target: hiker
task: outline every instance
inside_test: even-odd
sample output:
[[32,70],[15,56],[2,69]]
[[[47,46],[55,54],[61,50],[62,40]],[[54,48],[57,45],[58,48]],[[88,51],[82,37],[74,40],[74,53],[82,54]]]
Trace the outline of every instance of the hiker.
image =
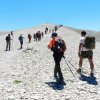
[[42,34],[42,39],[44,37],[44,33],[42,31],[41,36]]
[[9,33],[7,37],[6,35],[6,51],[10,50],[11,46],[11,37]]
[[23,43],[24,36],[23,38],[22,34],[20,34],[19,38],[18,38],[20,42],[20,49],[22,49]]
[[66,46],[64,41],[64,46],[60,48],[60,47],[61,46],[57,45],[57,41],[58,37],[57,38],[57,33],[52,33],[52,37],[51,35],[52,40],[51,38],[49,45],[48,43],[48,48],[52,50],[53,51],[53,55],[55,63],[54,73],[54,77],[58,83],[65,85],[67,84],[64,82],[64,79],[61,71],[60,64],[61,60],[64,55],[64,53],[66,49]]
[[36,40],[36,34],[34,32],[33,36],[35,42]]
[[13,38],[13,31],[11,31],[11,35]]
[[49,33],[51,33],[51,29],[49,29]]
[[30,44],[31,40],[32,37],[30,33],[28,35],[29,42]]
[[36,43],[38,41],[39,35],[37,31],[36,36]]
[[45,34],[47,34],[48,30],[47,26],[45,29]]
[[79,57],[79,67],[77,71],[77,72],[81,74],[82,67],[83,61],[84,58],[88,58],[88,60],[90,64],[90,68],[91,70],[90,75],[92,78],[94,74],[94,70],[93,57],[93,53],[92,49],[88,49],[83,45],[85,45],[86,33],[87,32],[83,31],[81,33],[82,38],[81,36],[80,40],[78,53]]
[[58,29],[58,26],[56,26],[54,27],[55,33]]

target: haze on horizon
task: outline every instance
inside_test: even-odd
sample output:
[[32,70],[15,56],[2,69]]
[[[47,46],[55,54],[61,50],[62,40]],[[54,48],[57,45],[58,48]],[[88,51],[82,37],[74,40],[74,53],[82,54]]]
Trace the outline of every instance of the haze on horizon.
[[1,11],[0,18],[0,30],[15,30],[27,28],[31,27],[45,23],[61,24],[70,27],[72,27],[80,29],[86,29],[91,30],[100,31],[100,13],[99,9],[100,9],[99,3],[100,5],[100,0],[48,0],[50,1],[46,0],[0,0],[0,13]]

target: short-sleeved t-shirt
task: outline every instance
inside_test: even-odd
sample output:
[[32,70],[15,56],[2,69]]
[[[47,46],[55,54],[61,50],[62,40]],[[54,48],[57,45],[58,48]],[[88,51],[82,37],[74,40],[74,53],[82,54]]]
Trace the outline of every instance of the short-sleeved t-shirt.
[[[85,37],[81,37],[80,39],[80,43],[84,45],[85,43]],[[81,51],[88,51],[90,49],[88,49],[83,46],[81,49]]]

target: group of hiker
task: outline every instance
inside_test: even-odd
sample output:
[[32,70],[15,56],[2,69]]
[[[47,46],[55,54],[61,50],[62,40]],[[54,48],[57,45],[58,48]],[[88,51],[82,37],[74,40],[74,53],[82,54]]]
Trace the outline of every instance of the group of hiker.
[[[40,41],[42,41],[40,40],[44,37],[44,32],[40,31],[38,31],[32,35],[34,36],[32,37],[33,36],[29,33],[28,32],[27,39],[28,37],[28,42],[31,43],[32,38],[35,40],[33,41],[37,41],[35,42]],[[6,36],[6,51],[10,51],[11,47],[11,40],[13,40],[13,38],[14,32],[12,30],[11,33]],[[21,50],[23,46],[23,42],[25,38],[24,38],[22,34],[20,34],[20,37],[19,35],[18,39],[20,43],[20,48]],[[45,34],[50,33],[48,28],[46,27],[44,31],[47,32]]]
[[[66,42],[65,44],[64,40],[58,38],[58,35],[55,31],[53,34],[52,32],[50,43],[49,41],[48,48],[52,50],[50,51],[53,51],[53,56],[55,64],[54,71],[54,77],[59,84],[66,85],[66,83],[64,81],[63,75],[60,67],[60,63],[62,58],[66,58],[64,56],[64,52],[65,52],[67,48],[66,47]],[[79,55],[79,69],[78,67],[77,71],[80,75],[82,72],[83,59],[87,58],[90,64],[90,70],[91,68],[90,75],[92,78],[94,75],[94,70],[93,55],[93,50],[95,47],[95,37],[87,37],[86,33],[87,32],[83,31],[81,32],[81,36],[79,44],[78,57]]]
[[34,41],[40,41],[42,37],[43,38],[44,37],[44,33],[39,31],[33,34]]
[[[61,26],[55,26],[53,30],[52,31],[51,39],[47,47],[48,47],[49,50],[50,48],[53,53],[53,56],[55,64],[54,71],[54,77],[59,84],[67,85],[66,84],[64,81],[63,75],[60,67],[60,63],[62,58],[66,58],[64,57],[64,53],[67,49],[66,44],[64,40],[60,38],[58,38],[58,35],[56,31],[57,31],[59,27],[63,27]],[[94,70],[93,55],[93,50],[95,47],[95,37],[87,37],[86,32],[87,31],[82,31],[81,33],[81,37],[79,43],[78,53],[79,59],[79,69],[78,67],[77,71],[80,75],[82,73],[82,69],[83,61],[86,57],[87,58],[89,62],[91,71],[90,72],[90,76],[93,77],[94,75]],[[13,32],[12,31],[10,35],[9,33],[7,37],[6,35],[6,51],[12,49],[10,48],[11,44],[11,36],[13,36]],[[38,32],[33,34],[34,41],[40,41],[42,37],[43,38],[44,37],[44,33],[39,31]],[[20,42],[20,49],[22,49],[23,43],[24,38],[22,34],[20,34],[19,38],[18,38]],[[27,37],[28,37],[29,43],[31,42],[32,37],[33,36],[29,33]],[[47,32],[50,31],[51,33],[51,30],[48,30],[47,26],[45,29],[45,34],[49,33]]]
[[[8,34],[5,39],[6,39],[6,51],[10,51],[11,47],[11,40],[13,40],[13,32],[10,33],[12,34]],[[22,34],[20,34],[19,38],[18,38],[20,42],[20,49],[22,49],[23,43],[24,36],[23,38]]]

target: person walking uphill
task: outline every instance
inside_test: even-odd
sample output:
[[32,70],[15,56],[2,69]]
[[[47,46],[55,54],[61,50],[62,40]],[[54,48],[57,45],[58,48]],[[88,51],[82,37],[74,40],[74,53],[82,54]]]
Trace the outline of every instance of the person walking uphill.
[[[50,50],[53,51],[53,55],[55,63],[54,73],[54,77],[59,84],[67,85],[66,84],[66,82],[65,84],[64,79],[61,71],[60,64],[61,60],[64,55],[65,49],[66,51],[66,46],[64,41],[60,39],[57,37],[57,33],[52,33],[52,37],[51,35],[52,39],[51,38],[50,43],[48,45],[48,49],[52,49]],[[61,43],[59,43],[62,41],[62,45]],[[61,40],[61,41],[60,41],[60,40]]]
[[30,33],[28,35],[29,42],[30,44],[31,40],[32,37]]
[[23,38],[22,34],[20,34],[19,38],[18,38],[20,42],[20,49],[22,49],[23,43],[24,36]]
[[7,37],[6,35],[6,52],[9,48],[10,51],[11,45],[11,37],[9,33]]
[[[82,31],[81,34],[82,37],[80,38],[79,49],[78,53],[79,57],[79,67],[77,71],[77,72],[81,74],[82,67],[83,61],[84,58],[88,58],[88,60],[90,64],[90,68],[91,70],[90,75],[92,78],[94,74],[94,70],[93,57],[93,52],[91,48],[87,49],[89,48],[86,48],[85,44],[86,46],[86,32],[84,31]],[[89,45],[89,40],[88,43]],[[92,40],[93,40],[93,39],[92,38]],[[92,44],[93,44],[93,43],[92,42]]]

